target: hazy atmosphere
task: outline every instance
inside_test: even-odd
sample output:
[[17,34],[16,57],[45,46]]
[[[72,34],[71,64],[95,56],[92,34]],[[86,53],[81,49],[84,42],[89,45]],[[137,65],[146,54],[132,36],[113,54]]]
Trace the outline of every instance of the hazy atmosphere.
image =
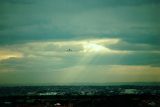
[[122,82],[160,82],[160,4],[160,0],[0,0],[0,84],[67,84],[67,85],[75,83],[99,83]]

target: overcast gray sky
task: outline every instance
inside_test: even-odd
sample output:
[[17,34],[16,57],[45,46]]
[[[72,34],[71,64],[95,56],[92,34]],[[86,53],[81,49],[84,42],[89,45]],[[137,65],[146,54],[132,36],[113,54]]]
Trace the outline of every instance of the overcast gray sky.
[[[160,82],[160,11],[160,0],[0,0],[0,84],[61,84],[84,83],[97,83],[120,82]],[[66,51],[70,49],[73,51]]]

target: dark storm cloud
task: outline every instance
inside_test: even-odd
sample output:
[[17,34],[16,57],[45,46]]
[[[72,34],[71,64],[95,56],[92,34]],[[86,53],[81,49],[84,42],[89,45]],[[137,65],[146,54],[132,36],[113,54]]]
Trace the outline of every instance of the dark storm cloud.
[[138,41],[137,40],[135,44],[135,41],[134,44],[132,40],[132,42],[122,41],[118,42],[115,46],[115,44],[113,45],[107,46],[108,48],[116,50],[121,50],[136,51],[156,51],[160,50],[160,46],[157,44],[159,44],[158,39],[156,44],[158,45],[155,45],[154,41],[152,44],[151,41],[148,45],[145,40],[145,43]]
[[125,65],[138,66],[142,65],[155,66],[158,64],[160,64],[159,57],[160,59],[160,55],[157,53],[144,53],[146,52],[138,53],[137,52],[133,54],[123,55],[116,55],[112,54],[112,55],[101,56],[97,56],[92,59],[89,64],[94,65]]
[[4,3],[17,4],[30,4],[34,3],[34,0],[30,0],[24,1],[26,0],[1,0],[0,3]]
[[133,43],[137,44],[135,43],[144,44],[157,45],[157,46],[160,45],[160,41],[159,43],[160,39],[160,36],[158,35],[146,35],[148,34],[144,35],[137,35],[139,34],[135,35],[137,34],[133,35],[131,35],[127,34],[129,35],[125,34],[127,35],[121,37],[122,39],[123,40],[130,43],[135,44]]
[[[151,44],[155,44],[155,45],[159,44],[159,35],[160,33],[158,29],[159,27],[160,17],[159,12],[155,9],[158,9],[160,1],[158,0],[137,0],[133,1],[123,0],[99,0],[101,1],[95,0],[76,1],[72,0],[67,1],[65,0],[61,1],[57,0],[39,1],[35,0],[31,1],[17,0],[2,0],[0,6],[1,4],[0,11],[1,12],[0,19],[0,44],[6,44],[20,42],[24,42],[34,40],[63,39],[61,40],[70,39],[74,39],[78,38],[82,39],[91,38],[97,38],[102,37],[106,38],[110,37],[114,38],[120,38],[128,42],[134,42]],[[141,5],[146,7],[138,9]],[[124,8],[115,9],[120,6]],[[136,25],[132,26],[133,22]],[[147,23],[146,27],[144,23]],[[137,5],[139,7],[136,9]],[[87,22],[90,20],[92,22]],[[33,4],[30,2],[34,2]]]
[[[118,6],[129,5],[129,6],[133,5],[137,5],[152,4],[156,4],[160,3],[160,1],[158,0],[136,0],[132,1],[124,0],[99,0],[101,1],[93,0],[63,0],[63,2],[68,2],[73,3],[75,2],[85,4],[90,5],[91,3],[95,5],[102,5],[115,6],[113,5]],[[19,4],[17,3],[26,4],[36,2],[43,2],[43,0],[26,0],[28,1],[20,0],[1,0],[1,3],[8,3]],[[54,2],[59,3],[61,3],[61,1],[57,0],[53,0]],[[52,0],[48,0],[48,1],[52,1]]]

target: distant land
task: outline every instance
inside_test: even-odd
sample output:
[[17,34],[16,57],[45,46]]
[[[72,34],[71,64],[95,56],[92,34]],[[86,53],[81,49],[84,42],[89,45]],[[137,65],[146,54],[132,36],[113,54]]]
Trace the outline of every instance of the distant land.
[[114,86],[129,85],[144,86],[148,86],[146,85],[153,86],[160,86],[160,82],[115,82],[101,83],[94,83],[82,82],[80,83],[68,83],[70,84],[62,83],[57,83],[59,84],[53,83],[43,83],[35,84],[37,83],[33,84],[35,83],[29,84],[22,84],[18,83],[14,84],[0,84],[0,86]]

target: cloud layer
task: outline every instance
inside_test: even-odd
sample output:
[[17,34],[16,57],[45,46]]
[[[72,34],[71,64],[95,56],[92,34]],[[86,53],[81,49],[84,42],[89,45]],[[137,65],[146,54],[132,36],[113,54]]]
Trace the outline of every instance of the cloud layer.
[[[160,0],[135,0],[133,1],[123,0],[47,0],[2,0],[0,2],[0,84],[6,83],[7,84],[16,84],[45,83],[59,83],[90,82],[98,83],[105,82],[123,82],[128,81],[132,82],[153,81],[160,81],[158,78],[160,69],[160,17],[159,9],[160,9]],[[66,50],[70,49],[70,51]]]

